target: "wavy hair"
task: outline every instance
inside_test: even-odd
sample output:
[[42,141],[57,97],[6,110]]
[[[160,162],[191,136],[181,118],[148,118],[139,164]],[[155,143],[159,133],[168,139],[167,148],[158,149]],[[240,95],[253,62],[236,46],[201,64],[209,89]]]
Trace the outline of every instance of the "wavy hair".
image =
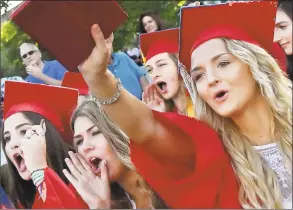
[[[278,181],[275,172],[264,163],[259,153],[253,147],[250,143],[248,137],[244,135],[234,122],[229,118],[225,118],[217,114],[197,93],[195,83],[188,78],[186,72],[183,74],[184,79],[193,95],[193,101],[197,118],[211,125],[218,133],[221,137],[226,149],[232,158],[232,164],[240,184],[239,195],[239,200],[243,208],[258,208],[273,209],[282,208],[282,197]],[[292,83],[286,76],[280,68],[278,64],[265,50],[258,46],[242,41],[237,40],[223,39],[229,52],[238,58],[249,66],[252,74],[263,96],[269,105],[271,112],[271,129],[274,139],[278,139],[277,145],[279,145],[283,155],[284,161],[289,170],[292,169]]]
[[[92,100],[89,99],[82,104],[76,109],[71,118],[71,127],[74,131],[74,123],[78,117],[86,117],[94,123],[99,129],[104,136],[119,159],[128,169],[136,171],[135,167],[131,160],[130,155],[130,150],[129,146],[130,140],[126,134],[113,122],[110,120],[102,108]],[[124,190],[116,183],[111,183],[111,194],[113,206],[111,207],[120,208],[133,208],[129,202]],[[150,204],[149,208],[167,208],[162,200],[149,186],[141,176],[139,176],[138,187],[140,187],[142,191],[144,191],[150,194]]]

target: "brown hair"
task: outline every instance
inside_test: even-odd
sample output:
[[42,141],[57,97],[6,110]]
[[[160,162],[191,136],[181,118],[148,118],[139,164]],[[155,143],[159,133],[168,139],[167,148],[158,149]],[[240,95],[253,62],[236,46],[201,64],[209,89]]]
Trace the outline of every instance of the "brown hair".
[[157,13],[153,12],[149,12],[151,11],[143,13],[142,13],[139,18],[138,23],[138,32],[141,33],[148,33],[145,30],[145,28],[142,21],[145,16],[148,16],[153,18],[156,23],[158,27],[157,31],[163,30],[164,29],[164,25],[163,21],[160,16]]
[[[44,119],[46,124],[46,131],[45,135],[46,139],[47,157],[46,156],[47,162],[49,167],[54,170],[63,181],[68,185],[68,182],[62,171],[63,169],[68,168],[64,160],[68,155],[69,147],[63,141],[58,131],[51,122],[42,116],[36,113],[32,112],[22,112],[28,120],[29,120],[35,125],[39,124],[42,119]],[[4,178],[7,184],[7,192],[8,196],[14,204],[16,208],[32,208],[34,201],[36,192],[36,188],[31,180],[27,181],[22,179],[19,174],[15,167],[5,153],[7,160],[7,177]],[[1,132],[1,140],[4,152],[6,143],[3,138],[4,125]]]

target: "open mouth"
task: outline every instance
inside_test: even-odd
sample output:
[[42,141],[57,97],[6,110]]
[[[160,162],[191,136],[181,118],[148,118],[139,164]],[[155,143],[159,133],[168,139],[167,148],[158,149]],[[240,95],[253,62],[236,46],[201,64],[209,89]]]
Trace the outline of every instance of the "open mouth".
[[158,88],[160,92],[165,93],[167,90],[167,83],[162,81],[163,82],[157,82],[156,85]]
[[13,156],[15,161],[17,165],[16,166],[18,171],[22,172],[25,171],[26,168],[24,159],[23,158],[20,154],[16,154]]
[[100,171],[100,166],[102,159],[97,158],[93,157],[95,158],[91,158],[90,161],[89,161],[92,168],[92,171],[95,173],[99,173]]
[[222,91],[218,92],[215,96],[215,100],[218,101],[223,101],[225,98],[226,100],[226,98],[228,91]]

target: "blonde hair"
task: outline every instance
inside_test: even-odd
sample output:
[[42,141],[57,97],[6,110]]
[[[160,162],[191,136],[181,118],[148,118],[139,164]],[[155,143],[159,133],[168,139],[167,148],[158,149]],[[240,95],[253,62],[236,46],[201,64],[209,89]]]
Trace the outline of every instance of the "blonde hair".
[[[88,100],[82,103],[74,112],[71,118],[71,127],[74,131],[74,123],[78,117],[86,117],[90,120],[97,126],[108,142],[120,161],[125,165],[128,169],[136,171],[135,167],[131,160],[130,155],[130,150],[129,146],[130,140],[126,134],[114,123],[110,120],[102,108],[102,107],[97,104],[92,100],[88,99]],[[150,208],[166,208],[165,204],[157,194],[150,187],[140,175],[139,177],[138,186],[143,191],[147,192],[150,196]],[[128,203],[124,200],[128,200],[124,193],[121,193],[124,195],[116,196],[114,190],[120,191],[116,189],[111,188],[112,190],[112,198],[117,199],[113,202],[119,202],[119,198],[121,203]],[[131,208],[131,206],[124,206],[120,204],[120,207],[125,208]],[[121,201],[121,196],[123,198]],[[113,207],[117,207],[117,205]]]
[[[192,94],[193,101],[197,118],[211,125],[220,135],[226,148],[232,159],[232,164],[240,183],[239,196],[239,200],[243,208],[264,208],[271,209],[282,208],[282,197],[279,184],[276,175],[273,170],[266,165],[262,160],[260,155],[249,142],[248,137],[244,135],[231,119],[219,116],[198,94],[194,83],[181,67],[181,72],[188,89]],[[278,144],[284,156],[284,161],[289,170],[292,168],[292,83],[284,74],[274,59],[263,49],[257,46],[243,41],[223,39],[229,52],[238,58],[249,66],[253,77],[258,85],[263,96],[269,104],[272,115],[271,129],[274,139],[278,139]]]

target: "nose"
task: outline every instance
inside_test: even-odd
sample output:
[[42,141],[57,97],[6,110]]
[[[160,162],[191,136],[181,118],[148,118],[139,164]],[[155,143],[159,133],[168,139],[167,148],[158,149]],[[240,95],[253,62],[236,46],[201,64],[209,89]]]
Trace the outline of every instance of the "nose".
[[274,34],[274,40],[272,41],[276,42],[279,42],[281,39],[280,33],[278,29],[275,29]]
[[84,142],[81,149],[84,154],[85,152],[85,154],[89,152],[94,150],[95,149],[94,145],[91,144],[88,140],[84,140]]
[[10,146],[11,150],[18,149],[20,146],[20,140],[14,139],[12,140],[11,141]]
[[219,83],[220,80],[219,79],[215,74],[214,70],[213,69],[209,69],[206,71],[208,84],[209,86],[213,86]]

